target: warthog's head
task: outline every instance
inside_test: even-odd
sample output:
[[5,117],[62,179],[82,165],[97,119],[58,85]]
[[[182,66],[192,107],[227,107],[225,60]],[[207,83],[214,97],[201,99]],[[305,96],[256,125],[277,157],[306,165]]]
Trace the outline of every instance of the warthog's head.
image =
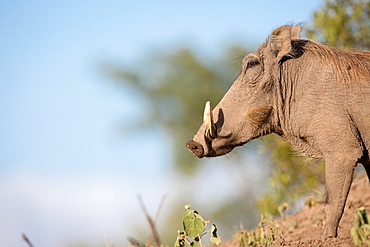
[[210,102],[206,103],[204,114],[204,122],[192,140],[186,143],[187,148],[196,156],[200,158],[205,157],[210,157],[223,155],[231,151],[234,147],[242,145],[257,137],[273,132],[280,132],[278,113],[282,104],[279,93],[282,89],[277,89],[281,75],[281,67],[285,61],[293,56],[292,47],[292,39],[298,39],[302,27],[285,25],[278,28],[272,32],[268,40],[254,53],[246,55],[243,59],[241,73],[229,90],[224,96],[217,106],[212,110]]

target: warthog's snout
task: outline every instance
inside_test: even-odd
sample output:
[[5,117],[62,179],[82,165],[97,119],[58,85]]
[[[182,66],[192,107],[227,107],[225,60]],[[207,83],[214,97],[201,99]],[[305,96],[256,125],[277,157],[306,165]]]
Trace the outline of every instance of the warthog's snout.
[[191,140],[186,143],[186,147],[196,156],[199,158],[202,158],[204,155],[204,150],[201,144],[198,143],[192,140]]

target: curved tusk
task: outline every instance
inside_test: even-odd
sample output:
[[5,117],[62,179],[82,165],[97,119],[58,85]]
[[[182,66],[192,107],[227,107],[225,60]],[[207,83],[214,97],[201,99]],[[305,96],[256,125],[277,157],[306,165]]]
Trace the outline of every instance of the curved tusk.
[[210,101],[207,101],[205,105],[203,120],[205,125],[205,136],[209,139],[214,139],[216,136],[216,131],[214,123],[212,109]]

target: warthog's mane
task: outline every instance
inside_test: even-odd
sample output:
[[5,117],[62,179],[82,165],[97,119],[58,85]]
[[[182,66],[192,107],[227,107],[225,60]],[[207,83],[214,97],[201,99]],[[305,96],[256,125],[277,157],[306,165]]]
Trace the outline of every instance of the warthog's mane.
[[350,83],[363,82],[365,81],[370,82],[370,52],[350,50],[341,48],[329,47],[313,41],[307,40],[293,40],[292,43],[293,49],[301,49],[296,53],[299,54],[306,53],[313,59],[318,62],[320,61],[326,64],[331,65],[334,73],[339,80],[345,83]]

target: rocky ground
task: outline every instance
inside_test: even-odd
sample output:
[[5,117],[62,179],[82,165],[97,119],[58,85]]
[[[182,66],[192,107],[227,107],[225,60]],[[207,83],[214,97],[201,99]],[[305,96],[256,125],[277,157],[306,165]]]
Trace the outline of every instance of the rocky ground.
[[[346,206],[344,214],[340,223],[337,238],[320,239],[321,234],[326,223],[325,219],[324,204],[317,204],[309,208],[305,208],[299,212],[293,215],[287,217],[283,220],[275,221],[275,227],[278,229],[279,235],[272,246],[298,246],[303,247],[307,246],[320,247],[335,246],[346,247],[355,246],[350,234],[350,231],[353,225],[356,209],[364,206],[370,215],[370,186],[366,174],[360,174],[355,177],[353,182]],[[234,247],[239,246],[238,242],[234,240],[226,242],[224,242],[218,246],[223,247],[230,246]]]

